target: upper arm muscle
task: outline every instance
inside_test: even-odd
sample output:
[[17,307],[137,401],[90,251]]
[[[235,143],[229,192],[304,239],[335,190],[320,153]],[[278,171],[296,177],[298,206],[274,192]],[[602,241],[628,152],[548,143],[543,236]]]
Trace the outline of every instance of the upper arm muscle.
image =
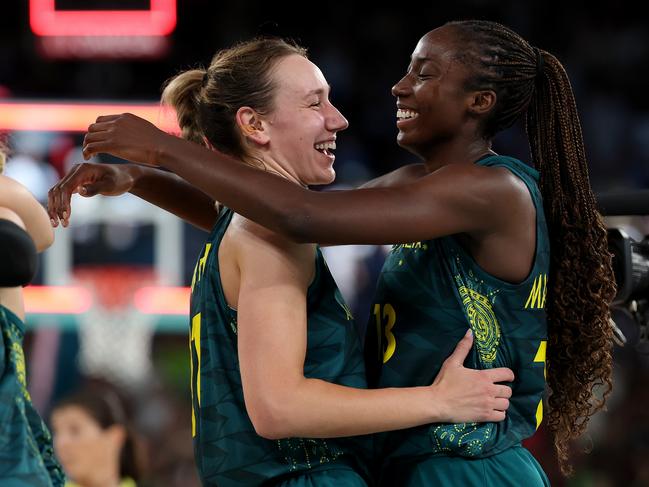
[[238,343],[241,374],[247,405],[265,395],[264,400],[270,400],[302,378],[306,344],[306,293],[313,271],[314,255],[312,246],[296,244],[253,224],[256,228],[254,233],[243,230],[236,253],[241,274],[238,301]]

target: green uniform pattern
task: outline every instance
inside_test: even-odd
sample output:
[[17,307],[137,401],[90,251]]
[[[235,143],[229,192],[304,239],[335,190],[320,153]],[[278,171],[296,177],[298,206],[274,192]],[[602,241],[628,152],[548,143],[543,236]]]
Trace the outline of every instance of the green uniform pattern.
[[[368,458],[372,446],[370,437],[326,439],[290,438],[273,441],[258,436],[246,412],[239,368],[237,348],[237,314],[226,302],[219,276],[218,248],[233,215],[230,209],[224,208],[197,262],[192,283],[190,345],[191,356],[194,448],[200,477],[204,485],[225,487],[232,486],[278,485],[285,481],[289,485],[329,485],[325,478],[318,482],[318,475],[330,478],[341,475],[347,478],[349,485],[364,485]],[[348,307],[342,298],[318,248],[315,260],[316,274],[307,294],[307,348],[304,370],[305,376],[356,388],[367,388],[361,345]]]
[[64,485],[65,479],[62,469],[54,456],[51,436],[40,416],[34,408],[26,386],[26,376],[25,363],[22,345],[26,326],[17,316],[8,309],[0,305],[0,326],[2,330],[0,349],[0,484],[4,487],[58,487]]
[[[484,459],[519,446],[521,441],[534,433],[542,419],[542,398],[545,387],[545,354],[547,339],[545,304],[550,252],[550,246],[536,170],[515,159],[501,156],[491,156],[476,162],[484,166],[505,167],[526,183],[536,208],[536,229],[537,241],[534,265],[527,279],[519,284],[506,283],[482,270],[454,236],[393,246],[380,276],[369,325],[365,352],[371,386],[383,387],[423,386],[431,384],[445,361],[470,326],[474,334],[474,347],[464,365],[477,369],[510,367],[517,377],[512,385],[513,392],[506,420],[499,423],[436,424],[382,434],[382,462],[384,483],[397,482],[402,486],[419,464],[431,461],[439,468],[446,464],[433,457],[462,457],[466,459]],[[536,467],[528,472],[521,463],[515,472],[522,472],[517,485],[540,479],[545,476],[527,450],[522,449]],[[478,478],[474,485],[484,485]]]

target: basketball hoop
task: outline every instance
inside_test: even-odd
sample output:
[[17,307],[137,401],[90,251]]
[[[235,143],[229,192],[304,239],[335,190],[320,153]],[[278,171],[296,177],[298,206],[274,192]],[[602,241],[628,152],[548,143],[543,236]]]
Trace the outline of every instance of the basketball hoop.
[[122,387],[133,390],[141,387],[151,382],[153,367],[151,360],[151,348],[155,317],[139,312],[134,306],[133,299],[136,289],[156,283],[154,271],[150,268],[116,267],[97,266],[76,269],[74,275],[76,283],[89,289],[93,295],[95,306],[79,317],[79,330],[80,346],[79,367],[85,375],[104,378]]

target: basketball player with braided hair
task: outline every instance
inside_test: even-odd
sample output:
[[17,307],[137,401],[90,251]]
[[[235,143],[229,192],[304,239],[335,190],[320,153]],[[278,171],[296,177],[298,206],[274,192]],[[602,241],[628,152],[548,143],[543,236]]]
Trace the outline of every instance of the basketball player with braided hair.
[[[576,104],[569,79],[564,68],[554,55],[531,46],[514,32],[496,23],[481,21],[452,22],[465,49],[465,62],[474,69],[473,76],[466,80],[466,89],[483,89],[492,87],[498,98],[504,101],[485,124],[485,137],[491,137],[523,116],[528,136],[533,163],[540,173],[540,188],[543,198],[551,246],[551,256],[546,305],[548,333],[547,361],[547,379],[550,392],[546,420],[552,432],[562,471],[569,474],[568,442],[583,433],[592,414],[601,409],[611,390],[612,359],[611,354],[612,332],[609,307],[616,291],[606,233],[589,181],[585,151]],[[603,400],[593,398],[593,388],[596,384],[603,386]]]
[[[103,151],[143,164],[161,166],[241,214],[296,241],[335,244],[395,244],[382,271],[375,298],[366,346],[368,371],[378,387],[418,386],[433,378],[456,341],[469,326],[475,333],[474,351],[467,364],[477,369],[510,366],[517,375],[506,420],[499,423],[437,424],[388,433],[383,447],[382,478],[384,485],[546,485],[546,475],[519,442],[533,434],[544,416],[542,399],[546,373],[549,396],[545,415],[564,473],[569,473],[568,443],[583,432],[591,415],[602,407],[611,387],[611,332],[608,307],[616,292],[605,230],[590,187],[581,130],[572,89],[564,68],[552,54],[534,47],[505,26],[488,21],[460,21],[447,24],[424,35],[415,48],[406,75],[392,88],[397,101],[398,144],[421,158],[423,163],[406,166],[365,185],[359,190],[316,193],[243,165],[231,164],[231,158],[163,134],[151,124],[128,114],[100,117],[85,136],[85,157]],[[492,152],[492,137],[519,120],[526,124],[533,168],[515,159]],[[49,213],[54,220],[69,218],[69,198],[58,198]],[[594,388],[603,386],[603,401],[596,401]],[[331,149],[313,146],[326,154]]]

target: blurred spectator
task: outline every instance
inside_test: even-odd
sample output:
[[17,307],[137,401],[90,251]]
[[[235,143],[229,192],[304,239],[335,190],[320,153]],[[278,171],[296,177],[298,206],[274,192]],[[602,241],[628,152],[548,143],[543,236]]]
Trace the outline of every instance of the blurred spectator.
[[60,401],[53,409],[51,416],[55,451],[71,483],[66,484],[67,487],[134,487],[141,476],[142,465],[141,454],[124,407],[118,395],[112,389],[95,387],[83,390]]

